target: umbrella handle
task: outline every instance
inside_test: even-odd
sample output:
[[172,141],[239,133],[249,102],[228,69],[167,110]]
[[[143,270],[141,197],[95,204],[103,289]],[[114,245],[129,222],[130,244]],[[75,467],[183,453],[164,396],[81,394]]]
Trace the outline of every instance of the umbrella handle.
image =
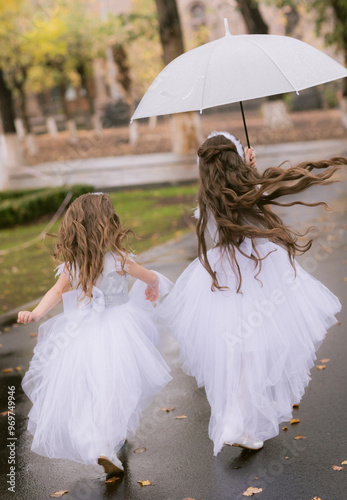
[[247,143],[248,148],[250,148],[250,143],[247,128],[244,112],[242,101],[240,101],[240,105],[242,117],[244,126],[245,132]]

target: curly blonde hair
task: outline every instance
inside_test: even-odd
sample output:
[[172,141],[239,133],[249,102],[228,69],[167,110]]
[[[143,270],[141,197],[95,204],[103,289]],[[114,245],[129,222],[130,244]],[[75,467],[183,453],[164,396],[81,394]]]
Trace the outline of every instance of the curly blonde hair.
[[99,275],[103,272],[105,252],[108,248],[121,257],[121,267],[124,268],[128,253],[122,242],[132,231],[128,229],[123,229],[119,218],[115,211],[110,197],[106,194],[86,194],[79,197],[69,206],[58,231],[58,241],[53,250],[53,257],[56,263],[64,262],[66,270],[72,283],[78,271],[78,281],[74,286],[82,288],[83,297],[92,297],[92,290]]

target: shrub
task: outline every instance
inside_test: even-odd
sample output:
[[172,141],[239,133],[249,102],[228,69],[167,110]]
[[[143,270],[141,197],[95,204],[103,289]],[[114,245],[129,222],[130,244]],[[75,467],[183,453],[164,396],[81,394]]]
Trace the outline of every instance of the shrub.
[[[58,209],[65,198],[69,191],[73,190],[73,196],[69,203],[81,195],[93,191],[93,187],[85,185],[76,185],[71,187],[66,186],[57,188],[52,188],[30,191],[13,191],[2,193],[0,199],[0,228],[8,228],[17,225],[34,221],[45,215],[53,215]],[[5,194],[9,195],[4,199]]]

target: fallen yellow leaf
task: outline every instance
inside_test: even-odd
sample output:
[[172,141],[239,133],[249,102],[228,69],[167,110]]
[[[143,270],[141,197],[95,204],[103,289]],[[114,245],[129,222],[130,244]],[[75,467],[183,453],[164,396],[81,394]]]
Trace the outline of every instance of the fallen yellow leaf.
[[19,366],[18,366],[14,369],[17,371],[21,371],[21,367]]
[[138,481],[138,482],[141,486],[145,486],[153,484],[148,480],[144,480],[146,481]]
[[4,333],[5,332],[7,332],[11,329],[8,327],[7,327],[3,328]]
[[294,418],[290,420],[290,424],[296,424],[300,422],[300,419],[294,419]]
[[299,404],[294,404],[293,407],[295,409],[299,409]]
[[324,370],[326,367],[326,365],[322,364],[324,365],[316,365],[317,370]]
[[112,477],[104,482],[106,483],[104,484],[109,484],[113,483],[121,478],[117,477]]
[[297,440],[301,439],[305,439],[307,438],[302,435],[298,435],[293,437],[295,438],[293,439]]
[[179,415],[181,416],[176,416],[175,419],[183,419],[188,418],[188,417],[184,415]]
[[168,413],[176,409],[174,408],[176,407],[171,406],[173,407],[163,408],[159,408],[160,411],[166,411]]
[[38,335],[38,333],[30,332],[30,337],[37,337]]
[[337,321],[334,325],[335,326],[337,326],[341,325],[341,321]]
[[287,431],[289,429],[287,428],[289,427],[286,426],[282,427],[283,432],[284,431]]
[[145,447],[141,447],[134,450],[134,452],[135,454],[139,454],[146,451],[146,448]]
[[54,493],[49,495],[50,497],[54,498],[58,498],[68,493],[70,491],[68,490],[60,490]]
[[9,373],[13,372],[13,368],[4,368],[3,370],[2,368],[2,373]]
[[347,277],[346,278],[345,276],[344,281],[347,282]]
[[289,459],[288,455],[287,457],[286,455],[285,459]]
[[342,462],[341,465],[346,465],[347,464],[347,460],[346,460]]
[[324,363],[328,363],[330,360],[330,358],[324,358],[319,361],[324,364]]
[[244,493],[243,491],[243,496],[247,496],[248,497],[252,496],[257,493],[261,493],[259,492],[263,491],[262,488],[249,487]]
[[322,500],[318,497],[316,496],[312,499],[310,500]]
[[333,465],[332,468],[333,470],[338,471],[342,471],[343,469],[343,467],[335,465]]

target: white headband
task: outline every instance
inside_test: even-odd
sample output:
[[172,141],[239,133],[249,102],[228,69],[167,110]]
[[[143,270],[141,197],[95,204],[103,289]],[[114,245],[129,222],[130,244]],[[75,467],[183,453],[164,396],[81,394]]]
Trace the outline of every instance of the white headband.
[[213,132],[209,134],[208,138],[214,137],[215,136],[222,135],[231,141],[236,147],[238,153],[240,157],[244,160],[244,151],[241,142],[234,136],[227,132],[223,131],[213,131]]

